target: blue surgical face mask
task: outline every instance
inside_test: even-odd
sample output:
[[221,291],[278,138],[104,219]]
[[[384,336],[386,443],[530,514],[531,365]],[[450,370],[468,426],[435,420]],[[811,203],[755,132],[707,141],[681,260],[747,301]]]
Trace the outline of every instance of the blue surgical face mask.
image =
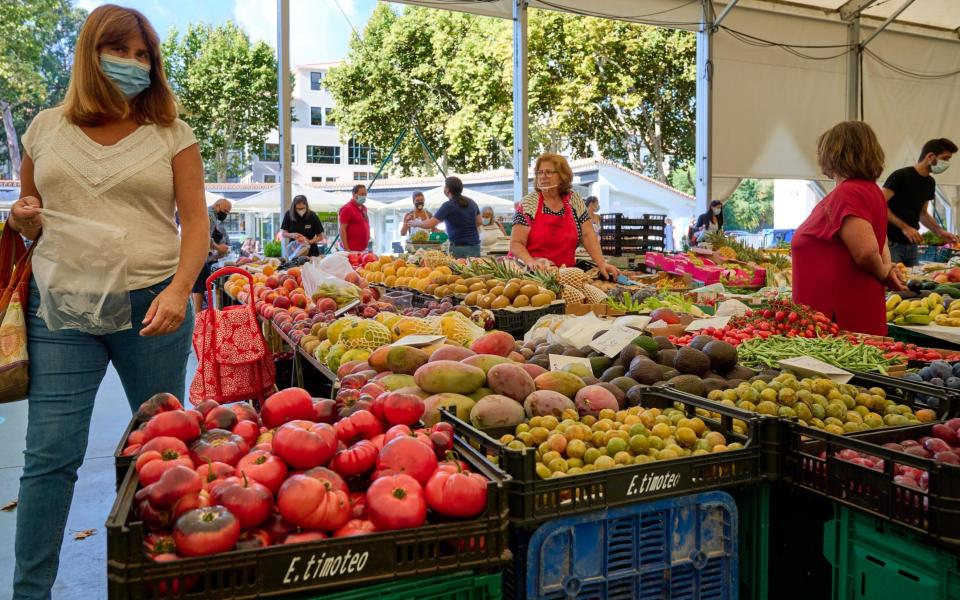
[[150,65],[146,65],[137,60],[123,58],[107,54],[100,54],[100,61],[101,70],[121,91],[127,99],[131,99],[150,87]]
[[366,199],[366,195],[358,195],[356,198],[356,202],[361,205],[365,204]]

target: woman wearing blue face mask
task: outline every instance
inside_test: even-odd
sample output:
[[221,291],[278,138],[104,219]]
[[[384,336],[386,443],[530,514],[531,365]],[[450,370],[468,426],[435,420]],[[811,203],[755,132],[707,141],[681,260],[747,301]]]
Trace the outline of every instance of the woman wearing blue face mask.
[[[69,88],[63,105],[38,113],[23,137],[25,153],[21,173],[21,197],[13,205],[7,226],[35,241],[43,229],[44,208],[92,220],[128,232],[121,246],[127,258],[127,284],[132,327],[108,333],[61,330],[51,332],[37,312],[39,293],[33,280],[26,312],[30,362],[25,462],[20,482],[15,548],[14,599],[48,599],[57,572],[58,557],[77,474],[85,453],[95,395],[110,363],[118,372],[131,410],[156,393],[169,392],[182,399],[193,324],[188,298],[210,244],[203,185],[203,168],[197,143],[189,126],[177,118],[176,100],[165,78],[158,37],[141,12],[108,4],[91,11],[78,36]],[[56,239],[53,228],[43,236]],[[180,236],[174,214],[180,214]]]
[[481,224],[479,230],[481,244],[481,248],[484,252],[489,251],[492,246],[500,239],[507,236],[502,224],[495,220],[493,208],[489,206],[485,206],[481,211]]

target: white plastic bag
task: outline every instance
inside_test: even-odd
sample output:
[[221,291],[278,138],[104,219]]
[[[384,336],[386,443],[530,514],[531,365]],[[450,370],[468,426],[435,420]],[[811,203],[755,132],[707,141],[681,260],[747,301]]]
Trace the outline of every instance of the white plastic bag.
[[127,232],[112,226],[48,209],[42,209],[43,233],[32,256],[32,268],[40,293],[38,313],[51,331],[69,329],[100,335],[132,328],[130,299],[127,284],[127,258],[123,245]]
[[310,261],[322,271],[343,280],[350,272],[355,272],[345,253],[333,253],[321,259],[314,258]]

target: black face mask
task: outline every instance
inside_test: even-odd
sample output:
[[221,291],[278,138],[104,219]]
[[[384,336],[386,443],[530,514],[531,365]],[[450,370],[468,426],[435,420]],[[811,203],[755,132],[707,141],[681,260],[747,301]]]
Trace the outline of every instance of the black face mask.
[[220,211],[216,211],[216,217],[218,221],[224,221],[227,217],[228,213]]
[[424,204],[422,203],[415,203],[415,208],[418,210],[422,209],[424,206]]

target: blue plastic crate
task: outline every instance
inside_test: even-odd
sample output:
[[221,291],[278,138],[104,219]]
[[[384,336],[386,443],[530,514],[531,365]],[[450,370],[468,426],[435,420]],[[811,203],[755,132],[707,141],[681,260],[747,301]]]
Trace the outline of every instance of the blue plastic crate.
[[734,499],[725,492],[708,492],[700,494],[634,505],[549,521],[537,528],[529,538],[525,551],[512,566],[519,571],[525,569],[525,578],[518,572],[517,583],[526,581],[525,599],[613,599],[648,600],[666,598],[694,600],[729,600],[737,598],[738,582],[738,512]]

